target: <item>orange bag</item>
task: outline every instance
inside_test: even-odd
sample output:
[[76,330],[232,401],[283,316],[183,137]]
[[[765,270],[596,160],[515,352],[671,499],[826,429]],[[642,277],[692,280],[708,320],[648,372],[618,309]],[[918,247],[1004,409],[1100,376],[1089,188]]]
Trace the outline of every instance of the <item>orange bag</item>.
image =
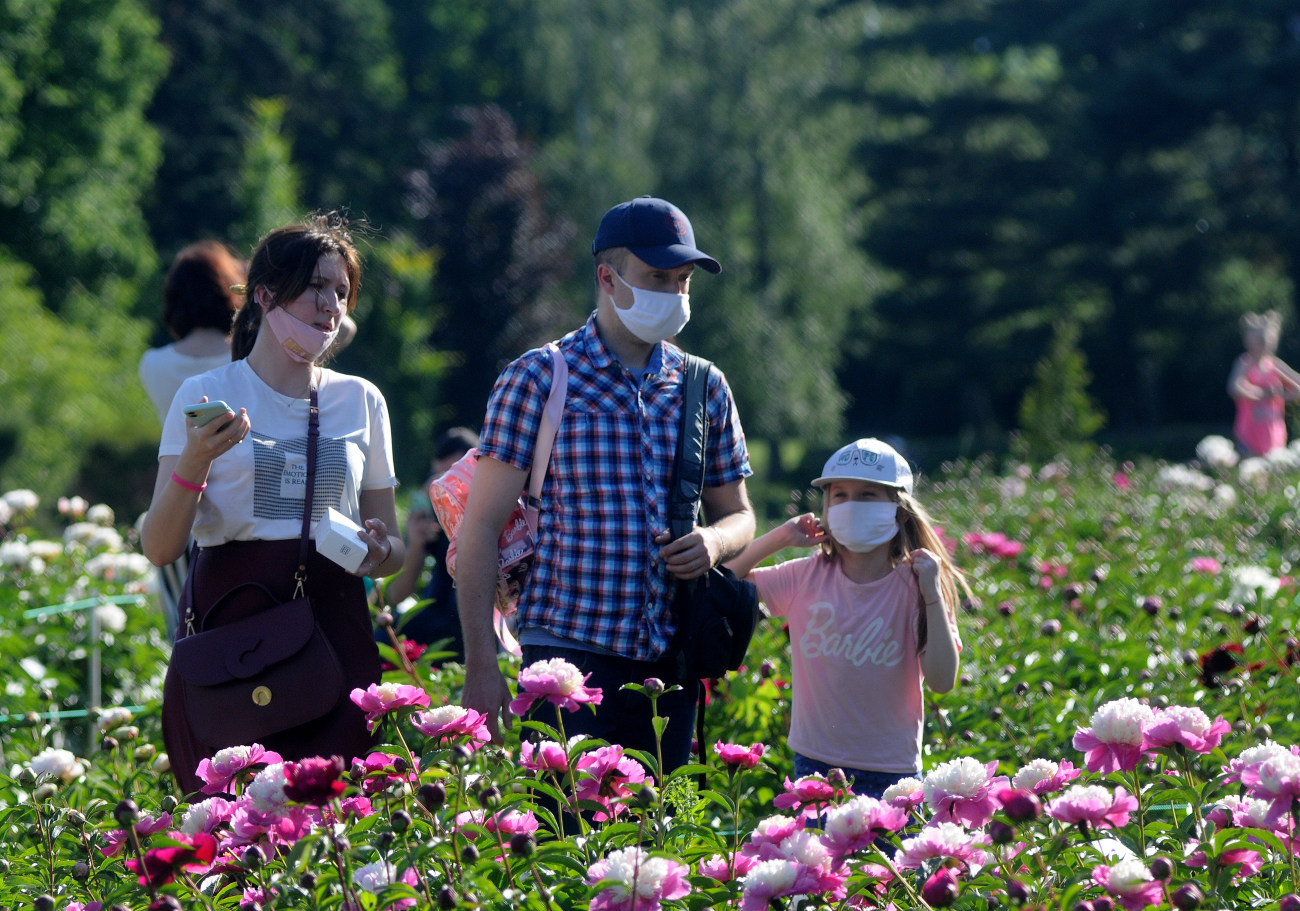
[[[546,345],[552,360],[552,383],[536,438],[527,496],[520,497],[500,536],[498,543],[498,577],[494,610],[494,626],[502,646],[517,657],[522,653],[514,634],[514,619],[519,595],[532,564],[542,485],[547,471],[555,436],[562,416],[567,390],[567,364],[555,343]],[[430,483],[429,496],[440,524],[448,539],[447,566],[449,573],[455,577],[457,541],[477,463],[478,449],[471,449],[442,475]]]

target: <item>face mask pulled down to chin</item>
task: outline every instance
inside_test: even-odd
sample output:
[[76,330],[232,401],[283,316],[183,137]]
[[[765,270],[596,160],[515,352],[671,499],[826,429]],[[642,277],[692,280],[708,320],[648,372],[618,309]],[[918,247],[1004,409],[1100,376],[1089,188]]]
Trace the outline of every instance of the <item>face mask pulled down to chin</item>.
[[329,332],[325,332],[292,316],[282,307],[271,307],[264,311],[264,319],[282,347],[290,357],[301,363],[312,363],[332,345],[338,334],[338,329]]
[[619,281],[633,292],[633,303],[630,308],[622,309],[615,305],[614,310],[625,327],[635,336],[648,344],[656,344],[674,336],[685,326],[690,317],[689,294],[653,291],[632,286],[615,272]]

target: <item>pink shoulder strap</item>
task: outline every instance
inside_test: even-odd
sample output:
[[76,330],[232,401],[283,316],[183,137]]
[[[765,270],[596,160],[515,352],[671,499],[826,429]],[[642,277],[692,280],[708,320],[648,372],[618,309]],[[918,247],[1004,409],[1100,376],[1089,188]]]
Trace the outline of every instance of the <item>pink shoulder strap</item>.
[[567,391],[567,362],[556,344],[552,342],[544,346],[551,353],[552,365],[552,382],[535,443],[525,515],[531,531],[536,533],[541,491],[547,471],[555,437],[562,418]]

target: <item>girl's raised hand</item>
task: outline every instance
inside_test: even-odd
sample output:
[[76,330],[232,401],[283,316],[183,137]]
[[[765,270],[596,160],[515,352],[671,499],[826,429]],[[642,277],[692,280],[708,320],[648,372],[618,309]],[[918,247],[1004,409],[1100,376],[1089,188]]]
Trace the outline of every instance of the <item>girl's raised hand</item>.
[[821,526],[819,521],[813,513],[804,513],[785,522],[787,542],[787,546],[805,548],[813,547],[828,539],[828,534]]
[[918,580],[922,595],[927,602],[939,598],[938,581],[940,564],[934,553],[924,548],[919,548],[910,552],[906,558]]

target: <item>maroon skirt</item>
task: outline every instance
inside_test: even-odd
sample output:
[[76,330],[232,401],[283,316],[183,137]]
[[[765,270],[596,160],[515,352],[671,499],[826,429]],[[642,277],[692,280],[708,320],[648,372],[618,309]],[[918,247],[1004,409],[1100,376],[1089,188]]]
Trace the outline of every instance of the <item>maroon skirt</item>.
[[[317,625],[340,659],[345,683],[339,701],[329,713],[311,722],[260,739],[261,745],[291,761],[313,756],[341,755],[348,765],[352,758],[367,755],[376,740],[366,729],[365,714],[349,699],[350,690],[379,682],[381,670],[363,581],[316,552],[310,544],[306,590],[313,606]],[[238,541],[200,550],[190,566],[196,631],[226,623],[292,599],[300,542],[296,539],[281,541]],[[192,794],[204,785],[195,773],[199,763],[223,748],[242,744],[206,744],[197,737],[189,723],[182,681],[174,665],[169,663],[164,685],[162,720],[163,740],[181,793]],[[246,589],[222,602],[223,595],[246,583],[260,583],[275,597],[270,603],[254,589]],[[178,638],[187,634],[183,598]],[[221,618],[207,618],[208,611],[221,600]]]

